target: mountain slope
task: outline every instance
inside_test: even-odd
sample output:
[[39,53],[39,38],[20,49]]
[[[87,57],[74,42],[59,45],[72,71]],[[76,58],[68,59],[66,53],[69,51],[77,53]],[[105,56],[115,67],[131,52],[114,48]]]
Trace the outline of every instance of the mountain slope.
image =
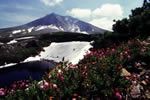
[[20,26],[9,28],[4,29],[0,29],[0,35],[3,36],[7,36],[12,37],[18,34],[29,34],[27,33],[34,34],[38,34],[50,32],[61,32],[59,31],[68,32],[74,32],[88,34],[100,34],[105,32],[106,30],[99,28],[95,26],[82,21],[72,17],[68,16],[61,16],[54,13],[52,13],[44,17],[38,19],[26,24]]
[[30,27],[35,26],[33,27],[42,26],[46,26],[51,25],[52,27],[52,25],[57,27],[60,30],[62,30],[70,32],[80,32],[95,33],[103,33],[105,30],[99,28],[87,23],[74,18],[69,16],[61,16],[54,13],[51,14],[46,16],[42,18],[36,20],[25,25],[22,26],[26,27]]

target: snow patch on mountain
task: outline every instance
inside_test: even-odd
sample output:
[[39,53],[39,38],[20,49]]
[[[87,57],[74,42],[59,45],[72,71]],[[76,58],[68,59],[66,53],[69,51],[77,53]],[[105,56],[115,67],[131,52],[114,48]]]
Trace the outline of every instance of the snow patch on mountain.
[[85,34],[90,34],[85,31],[81,31],[83,32],[79,32]]
[[37,26],[35,29],[35,31],[39,31],[45,29],[50,28],[58,30],[60,29],[56,26],[54,25],[45,25],[43,26]]
[[[26,33],[26,30],[24,29],[20,30],[22,29],[18,30],[16,30],[12,31],[12,35],[11,33],[9,37],[13,37],[13,35],[23,32],[24,33]],[[33,27],[32,27],[28,29],[27,29],[29,33],[32,31]]]
[[24,32],[25,32],[25,29],[21,30]]
[[25,60],[24,62],[26,62],[40,60],[44,59],[53,60],[57,62],[59,62],[63,60],[64,58],[64,61],[68,61],[73,63],[71,64],[77,64],[81,58],[82,60],[83,58],[83,57],[86,53],[87,52],[89,51],[89,48],[93,47],[90,44],[90,42],[65,42],[63,43],[53,43],[49,46],[44,48],[44,51],[43,51],[38,55],[34,57],[30,57]]
[[15,40],[12,40],[6,44],[13,44],[18,42],[14,39]]
[[18,63],[9,63],[11,64],[7,64],[0,66],[0,70],[2,68],[10,67],[16,65]]
[[70,28],[71,32],[83,33],[84,34],[90,34],[85,31],[81,31],[79,26],[72,24],[74,25],[70,25],[69,30]]
[[33,36],[29,36],[31,37],[24,37],[14,39],[18,41],[19,40],[21,40],[32,39],[36,37]]
[[32,30],[35,28],[33,27],[29,28],[28,27],[28,31],[29,33],[33,31]]
[[59,30],[62,31],[64,31],[64,29],[60,26],[59,25]]
[[35,29],[35,31],[38,31],[46,28],[48,27],[42,26],[37,26]]
[[16,30],[12,31],[12,34],[16,34],[21,32],[21,30]]
[[20,40],[23,40],[35,38],[36,37],[31,36],[30,37],[26,37],[16,38],[6,43],[8,44],[12,44],[16,43]]
[[79,27],[77,25],[73,24],[71,25],[69,25],[68,30],[70,30],[72,32],[81,32]]
[[58,30],[60,29],[56,26],[54,25],[48,25],[47,28],[50,28]]
[[67,17],[64,19],[67,21],[70,19]]

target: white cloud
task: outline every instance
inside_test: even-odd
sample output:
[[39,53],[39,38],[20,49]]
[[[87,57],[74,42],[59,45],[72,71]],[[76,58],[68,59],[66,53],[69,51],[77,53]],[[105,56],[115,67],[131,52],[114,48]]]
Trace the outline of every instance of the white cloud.
[[123,16],[123,7],[122,9],[121,5],[117,4],[104,4],[100,6],[100,7],[93,10],[89,9],[74,8],[70,10],[67,11],[67,15],[68,14],[74,17],[86,20],[87,21],[88,19],[88,22],[98,27],[109,30],[112,30],[112,25],[114,24],[113,20],[116,19],[121,19]]
[[107,29],[108,30],[112,30],[112,25],[114,24],[113,20],[116,19],[121,19],[123,16],[123,10],[121,6],[122,5],[116,4],[104,4],[99,8],[95,8],[97,9],[93,10],[92,15],[93,19],[89,22],[92,24],[101,28]]
[[118,4],[105,4],[103,5],[99,8],[95,9],[93,12],[93,16],[96,16],[94,17],[99,16],[108,17],[115,18],[119,18],[123,16],[123,12],[122,7]]
[[92,12],[91,11],[90,9],[85,9],[77,8],[73,8],[70,12],[68,9],[67,13],[72,16],[78,18],[89,18],[90,17]]
[[47,6],[54,6],[64,1],[62,0],[39,0]]
[[114,24],[113,20],[111,20],[105,17],[101,18],[99,18],[91,20],[92,21],[88,22],[98,27],[108,30],[112,30],[112,25]]

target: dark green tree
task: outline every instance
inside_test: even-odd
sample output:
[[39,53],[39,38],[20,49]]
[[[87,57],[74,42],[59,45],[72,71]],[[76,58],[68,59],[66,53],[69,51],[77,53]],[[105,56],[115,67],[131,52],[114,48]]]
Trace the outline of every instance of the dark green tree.
[[143,6],[141,7],[139,7],[131,11],[131,16],[130,14],[128,19],[126,18],[125,18],[121,20],[115,21],[117,22],[113,25],[113,29],[114,33],[118,33],[120,35],[127,35],[131,37],[140,36],[138,35],[143,36],[149,36],[150,34],[149,30],[150,26],[150,5],[149,1],[145,0],[144,1]]
[[129,35],[129,27],[128,26],[129,22],[127,18],[124,18],[124,19],[116,21],[116,24],[113,25],[113,28],[114,32],[119,33],[121,33],[121,35]]

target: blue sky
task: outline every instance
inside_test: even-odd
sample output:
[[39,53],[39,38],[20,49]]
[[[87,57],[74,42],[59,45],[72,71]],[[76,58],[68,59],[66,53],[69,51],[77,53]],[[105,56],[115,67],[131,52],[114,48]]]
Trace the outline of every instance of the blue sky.
[[113,22],[113,19],[121,19],[128,16],[131,12],[131,9],[142,6],[142,4],[143,0],[0,0],[0,28],[3,28],[15,26],[25,24],[29,22],[44,16],[53,12],[62,15],[72,16],[92,24],[105,29],[111,30]]

